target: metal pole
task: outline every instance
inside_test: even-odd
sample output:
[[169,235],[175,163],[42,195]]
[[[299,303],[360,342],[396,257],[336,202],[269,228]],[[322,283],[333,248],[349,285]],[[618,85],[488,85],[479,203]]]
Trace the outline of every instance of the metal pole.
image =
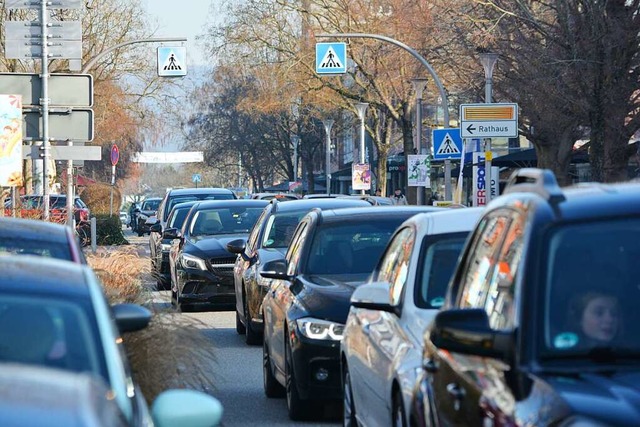
[[294,161],[293,170],[294,178],[294,182],[298,182],[298,137],[294,135]]
[[[427,79],[420,78],[411,80],[416,96],[416,130],[415,143],[417,154],[423,154],[422,149],[422,106],[423,92],[427,84]],[[416,204],[420,206],[425,204],[424,199],[425,192],[424,186],[418,186],[417,189],[416,200]],[[430,150],[427,150],[427,155],[430,155]]]
[[91,238],[90,237],[91,243],[92,253],[95,254],[97,249],[97,242],[96,233],[97,229],[96,224],[96,217],[94,216],[90,218],[90,222]]
[[[498,55],[494,53],[480,53],[480,60],[484,70],[485,76],[485,103],[492,103],[492,77],[494,68],[498,58]],[[485,138],[485,184],[486,204],[490,203],[492,196],[492,186],[491,169],[492,163],[491,138]]]
[[[365,164],[365,123],[366,111],[369,104],[367,103],[356,103],[355,106],[357,110],[361,123],[360,136],[360,164]],[[366,190],[362,189],[360,194],[364,195]]]
[[445,127],[449,127],[449,111],[447,95],[439,78],[435,71],[427,61],[415,50],[403,43],[392,38],[376,34],[358,33],[338,33],[332,34],[325,33],[321,34],[316,34],[316,38],[346,37],[349,38],[371,38],[387,42],[395,45],[403,49],[408,52],[422,63],[434,80],[439,92],[442,101],[444,113],[444,123]]
[[332,126],[333,126],[334,120],[330,119],[323,120],[326,136],[326,143],[325,170],[326,182],[327,194],[329,195],[331,194],[330,187],[331,182],[330,167],[330,149],[331,141],[330,134]]
[[445,159],[444,163],[445,175],[445,200],[449,201],[452,200],[451,176],[451,160],[449,159]]
[[115,182],[115,172],[116,166],[114,165],[112,165],[112,175],[111,182],[110,201],[110,216],[114,215],[113,214],[113,194]]
[[42,87],[40,103],[42,108],[43,140],[43,152],[42,169],[43,177],[42,181],[43,185],[43,202],[44,210],[43,219],[48,222],[50,215],[49,184],[48,173],[49,147],[49,116],[48,81],[48,66],[47,7],[47,2],[42,0],[41,5],[42,51],[41,64],[41,71]]
[[[68,160],[67,163],[67,204],[66,202],[67,210],[67,225],[73,228],[74,214],[73,207],[74,209],[74,203],[75,195],[74,197],[73,174],[73,160]],[[70,140],[67,141],[69,147],[73,146],[73,142]]]

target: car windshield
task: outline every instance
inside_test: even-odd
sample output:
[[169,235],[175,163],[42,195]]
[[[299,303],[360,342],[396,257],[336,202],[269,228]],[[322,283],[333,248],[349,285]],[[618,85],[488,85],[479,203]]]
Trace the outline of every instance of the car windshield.
[[415,302],[418,307],[428,309],[440,308],[444,303],[445,296],[448,285],[457,263],[458,258],[467,238],[468,233],[457,233],[453,235],[426,236],[422,247],[421,258],[421,279],[415,289]]
[[200,210],[195,213],[190,224],[190,234],[193,236],[203,236],[242,233],[248,233],[256,222],[263,210],[263,207],[241,207],[236,207],[209,209]]
[[143,202],[141,210],[146,211],[153,211],[157,210],[161,201],[160,199],[154,200],[147,200]]
[[179,196],[174,197],[168,200],[166,213],[170,212],[171,208],[177,204],[192,201],[217,200],[230,200],[234,199],[234,195],[230,193],[222,193],[220,194],[199,194]]
[[339,274],[356,274],[371,273],[385,248],[392,234],[405,218],[386,218],[364,223],[356,223],[352,222],[332,224],[327,224],[318,228],[314,235],[307,263],[307,273],[324,275]]
[[106,373],[106,362],[100,355],[104,352],[98,338],[97,327],[92,315],[93,312],[89,304],[78,300],[62,300],[50,297],[44,298],[20,295],[2,294],[0,298],[0,361],[45,366],[76,372],[89,372],[102,376],[108,383],[110,379]]
[[552,233],[548,244],[545,281],[546,285],[544,327],[544,355],[550,357],[574,356],[579,357],[611,355],[616,358],[631,354],[640,356],[640,311],[635,306],[640,297],[640,280],[634,272],[635,263],[640,259],[640,220],[636,219],[602,221],[559,227]]
[[265,229],[267,230],[264,234],[262,246],[266,248],[286,248],[289,246],[291,239],[299,221],[308,211],[302,211],[300,212],[296,212],[284,213],[272,215],[269,219]]
[[3,236],[0,232],[0,256],[5,255],[33,255],[69,261],[73,261],[70,244],[64,241],[56,241],[41,239],[27,239],[23,237],[19,239]]

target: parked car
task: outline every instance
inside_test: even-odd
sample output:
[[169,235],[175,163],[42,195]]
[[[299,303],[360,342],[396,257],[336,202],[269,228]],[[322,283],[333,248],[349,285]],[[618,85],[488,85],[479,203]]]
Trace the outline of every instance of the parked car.
[[[120,334],[145,329],[151,318],[151,311],[132,303],[109,306],[100,283],[90,267],[69,262],[30,256],[2,256],[0,260],[0,329],[0,361],[60,369],[72,372],[89,373],[105,381],[109,390],[109,394],[119,407],[128,425],[145,427],[153,422],[147,405],[138,385],[133,380]],[[208,425],[216,423],[220,419],[222,408],[217,400],[206,394],[188,390],[168,390],[156,398],[152,412],[158,425],[182,423],[186,426],[192,422],[196,425]],[[177,403],[181,411],[174,411]]]
[[[153,264],[155,262],[156,271],[167,271],[163,269],[163,259],[168,259],[168,253],[167,240],[163,236],[164,231],[167,227],[167,221],[171,210],[176,204],[193,201],[210,200],[229,200],[236,199],[236,195],[230,190],[223,188],[206,188],[190,188],[172,189],[166,192],[156,214],[157,222],[153,230],[150,229],[149,237],[150,255]],[[171,286],[170,276],[164,273],[160,273],[158,285],[164,289]]]
[[119,214],[120,220],[123,226],[127,226],[129,224],[130,220],[128,212],[124,211],[120,211]]
[[[173,238],[167,238],[163,235],[160,241],[160,250],[156,249],[151,259],[151,268],[156,280],[156,285],[158,290],[171,290],[171,283],[169,263],[169,252]],[[166,230],[172,229],[181,230],[188,213],[192,206],[199,201],[191,201],[189,202],[179,203],[174,206],[168,216],[166,224]],[[161,229],[159,220],[149,228],[151,233],[160,233]],[[171,236],[175,235],[175,231],[168,234]],[[150,238],[150,243],[153,241]]]
[[141,205],[138,213],[137,211],[137,222],[136,231],[139,237],[145,234],[150,234],[150,225],[148,222],[149,218],[155,217],[159,206],[163,198],[157,197],[151,197],[144,200]]
[[394,234],[367,283],[357,288],[352,296],[350,309],[341,343],[342,381],[344,393],[344,425],[389,426],[408,426],[410,405],[416,377],[422,365],[422,334],[444,302],[447,286],[466,240],[484,208],[468,208],[418,214],[405,221]]
[[347,207],[370,206],[363,201],[328,198],[324,199],[290,201],[285,204],[273,200],[264,210],[247,239],[240,239],[229,242],[227,247],[230,252],[240,254],[235,263],[234,272],[234,279],[236,299],[236,331],[240,334],[245,334],[247,344],[261,344],[263,334],[263,323],[262,302],[270,283],[270,279],[262,278],[259,273],[266,262],[275,259],[283,259],[294,231],[300,219],[313,208],[330,209]]
[[640,367],[640,312],[637,308],[640,292],[634,268],[640,258],[640,184],[589,184],[560,189],[551,170],[522,169],[511,175],[503,194],[491,202],[472,233],[452,278],[445,304],[425,332],[423,372],[416,387],[412,412],[413,425],[481,425],[592,426],[640,426]]
[[173,240],[169,256],[171,279],[171,301],[179,310],[188,311],[197,304],[215,305],[222,307],[232,307],[236,304],[233,279],[233,271],[236,255],[227,250],[226,243],[239,238],[246,238],[265,207],[269,202],[265,200],[254,200],[240,199],[234,200],[201,201],[193,205],[190,210],[179,234],[176,229],[166,229],[163,237]]
[[297,200],[299,199],[297,195],[292,193],[255,193],[251,195],[251,199],[255,199],[268,200],[276,199],[280,201],[286,201]]
[[79,241],[72,228],[64,225],[39,220],[5,217],[0,217],[0,255],[35,255],[69,261],[82,264],[87,264],[86,258],[83,252]]
[[312,417],[323,402],[342,399],[339,346],[349,309],[349,301],[353,290],[367,279],[396,228],[408,218],[416,214],[439,209],[427,206],[375,207],[366,207],[325,210],[314,209],[302,218],[296,229],[284,259],[273,260],[266,263],[260,273],[264,278],[274,279],[263,301],[264,324],[263,361],[264,389],[268,398],[286,393],[289,417],[294,420]]
[[[20,212],[17,212],[16,216],[32,219],[43,219],[44,200],[42,195],[23,195],[19,197],[20,203],[16,208]],[[52,222],[65,223],[67,219],[67,194],[49,194],[49,207],[50,219]],[[74,196],[74,218],[76,223],[89,221],[90,215],[90,211],[88,207],[79,196]],[[5,200],[5,216],[13,216],[13,203],[11,199]]]

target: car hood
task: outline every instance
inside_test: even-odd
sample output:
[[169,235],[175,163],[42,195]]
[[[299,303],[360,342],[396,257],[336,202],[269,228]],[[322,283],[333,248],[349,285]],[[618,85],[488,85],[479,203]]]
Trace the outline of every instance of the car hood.
[[242,237],[246,238],[247,234],[226,234],[228,235],[210,236],[200,236],[190,239],[190,244],[195,250],[211,255],[215,253],[229,253],[226,248],[227,243]]
[[541,378],[561,397],[572,410],[573,414],[595,419],[613,425],[640,425],[640,372],[636,371],[609,373],[586,373],[575,376],[566,376],[546,375]]
[[[350,304],[350,299],[356,287],[363,283],[367,280],[367,274],[354,274],[350,275],[336,275],[332,276],[304,275],[300,276],[298,281],[291,288],[294,293],[297,287],[301,290],[296,297],[300,306],[304,307],[304,311],[300,311],[300,317],[309,316],[341,323],[345,323],[349,312]],[[300,283],[303,286],[295,286]]]

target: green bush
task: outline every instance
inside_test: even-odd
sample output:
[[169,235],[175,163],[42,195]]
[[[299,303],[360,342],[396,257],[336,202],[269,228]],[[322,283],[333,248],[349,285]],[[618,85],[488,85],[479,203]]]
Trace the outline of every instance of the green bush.
[[96,215],[96,241],[98,245],[117,245],[130,244],[125,238],[122,231],[122,224],[118,215],[110,216],[108,214],[100,214]]

